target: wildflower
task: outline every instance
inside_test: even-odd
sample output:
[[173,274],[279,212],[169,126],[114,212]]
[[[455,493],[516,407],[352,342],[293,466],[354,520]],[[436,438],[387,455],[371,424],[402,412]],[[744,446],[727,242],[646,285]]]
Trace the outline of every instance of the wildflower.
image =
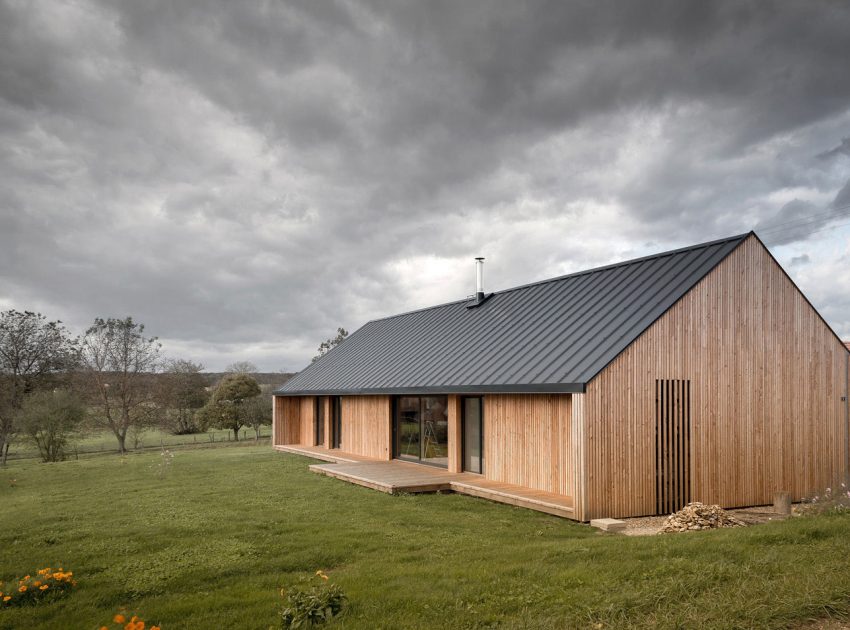
[[3,599],[4,602],[9,602],[7,601],[11,600],[11,596],[4,596]]
[[98,630],[109,630],[107,626],[100,626],[102,627]]
[[119,613],[114,616],[113,621],[116,623],[124,623],[126,620],[124,616]]
[[29,580],[31,576],[30,575],[26,575],[23,579],[24,580]]
[[48,589],[49,587],[50,586],[46,584],[39,586],[39,590],[43,591]]
[[23,585],[19,587],[18,591],[22,593],[27,591],[27,586],[25,585]]

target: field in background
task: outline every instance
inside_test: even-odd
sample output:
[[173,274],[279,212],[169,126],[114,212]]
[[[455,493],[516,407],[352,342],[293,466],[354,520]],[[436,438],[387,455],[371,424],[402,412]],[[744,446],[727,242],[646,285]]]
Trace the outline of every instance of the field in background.
[[[232,431],[216,430],[194,434],[176,435],[157,429],[143,431],[137,445],[129,433],[126,443],[127,450],[134,451],[158,449],[165,447],[178,447],[209,446],[233,441]],[[87,434],[81,438],[73,440],[66,450],[66,457],[71,460],[78,456],[94,454],[117,454],[118,443],[111,431],[98,431]],[[9,448],[8,460],[39,458],[38,450],[32,442],[19,435]],[[252,428],[244,428],[239,435],[239,441],[254,442],[256,434]],[[271,434],[271,427],[263,427],[260,436],[267,444]]]
[[794,519],[746,529],[636,538],[597,533],[589,527],[535,512],[456,495],[390,496],[307,472],[307,459],[250,446],[177,451],[166,476],[159,478],[161,456],[156,452],[88,458],[52,464],[16,460],[0,472],[0,581],[49,565],[73,570],[80,587],[66,599],[39,607],[0,610],[0,628],[97,628],[124,605],[167,630],[190,627],[262,629],[276,625],[280,588],[323,568],[351,599],[350,611],[331,628],[464,628],[659,627],[776,628],[850,613],[850,518],[839,516]]

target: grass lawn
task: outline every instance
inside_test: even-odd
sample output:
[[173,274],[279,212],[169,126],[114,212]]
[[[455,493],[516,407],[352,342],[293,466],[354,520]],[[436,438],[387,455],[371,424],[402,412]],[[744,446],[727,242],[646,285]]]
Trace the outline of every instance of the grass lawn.
[[[139,443],[139,449],[164,447],[206,445],[232,440],[232,432],[220,429],[194,434],[175,435],[155,428],[144,430]],[[107,431],[89,431],[81,437],[73,440],[65,450],[69,457],[73,458],[75,451],[82,455],[112,451],[117,452],[118,444],[113,432]],[[10,447],[9,459],[39,457],[38,450],[35,443],[19,434]],[[240,441],[254,441],[255,433],[252,428],[246,427],[239,433]],[[127,434],[126,445],[127,450],[136,450],[131,435]],[[261,436],[268,440],[271,427],[262,427]]]
[[350,596],[350,610],[333,628],[550,628],[583,627],[739,628],[786,627],[811,619],[850,613],[850,518],[839,516],[798,519],[745,529],[638,538],[601,534],[588,527],[538,513],[457,495],[390,496],[307,472],[307,459],[272,452],[268,447],[243,447],[178,451],[165,479],[157,478],[158,453],[91,457],[52,465],[20,460],[0,470],[0,580],[8,580],[47,565],[73,570],[80,586],[65,599],[35,607],[0,610],[0,628],[98,628],[123,605],[166,630],[178,628],[268,628],[276,624],[280,587],[323,568]]

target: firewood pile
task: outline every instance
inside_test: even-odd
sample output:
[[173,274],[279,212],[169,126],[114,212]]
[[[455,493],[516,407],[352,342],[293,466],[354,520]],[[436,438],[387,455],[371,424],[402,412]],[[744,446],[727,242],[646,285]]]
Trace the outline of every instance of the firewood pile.
[[691,502],[679,511],[672,514],[666,520],[659,533],[672,533],[719,528],[746,526],[745,523],[731,516],[718,505],[708,505],[698,502]]

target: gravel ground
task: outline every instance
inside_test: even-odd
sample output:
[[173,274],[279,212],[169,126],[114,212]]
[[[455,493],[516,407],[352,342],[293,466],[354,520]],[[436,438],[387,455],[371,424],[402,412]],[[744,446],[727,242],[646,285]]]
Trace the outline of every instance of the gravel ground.
[[[773,506],[758,506],[754,507],[725,510],[730,514],[749,525],[755,525],[764,523],[774,520],[784,520],[789,516],[773,513]],[[658,534],[668,516],[650,516],[644,517],[621,519],[626,522],[626,530],[622,533],[628,536],[641,536]]]

